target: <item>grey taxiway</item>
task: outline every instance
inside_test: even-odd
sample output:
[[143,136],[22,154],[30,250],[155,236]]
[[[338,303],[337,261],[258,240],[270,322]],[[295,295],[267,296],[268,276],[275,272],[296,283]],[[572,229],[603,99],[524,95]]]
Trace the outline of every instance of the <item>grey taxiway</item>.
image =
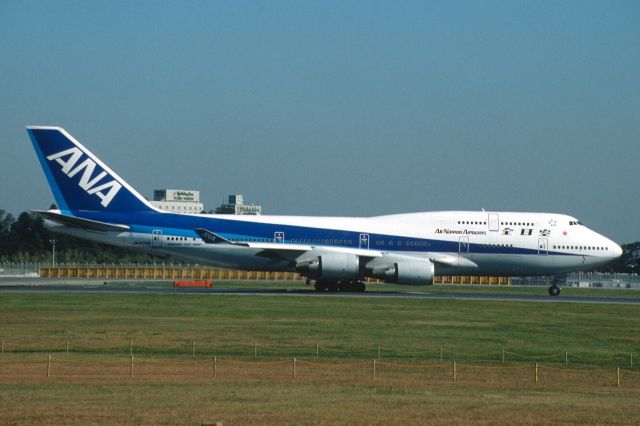
[[21,279],[10,279],[2,278],[0,282],[0,293],[89,293],[98,294],[102,293],[135,294],[185,294],[209,296],[231,295],[246,296],[303,297],[339,297],[362,298],[402,298],[423,299],[474,300],[516,302],[562,303],[640,305],[640,298],[631,297],[577,296],[566,296],[562,295],[555,297],[540,295],[491,294],[481,293],[458,293],[390,291],[368,291],[360,293],[340,292],[332,293],[326,292],[320,293],[310,289],[244,289],[211,287],[213,288],[187,288],[164,286],[147,286],[143,282],[138,285],[104,285],[86,282],[70,284],[61,281],[34,279],[29,280]]

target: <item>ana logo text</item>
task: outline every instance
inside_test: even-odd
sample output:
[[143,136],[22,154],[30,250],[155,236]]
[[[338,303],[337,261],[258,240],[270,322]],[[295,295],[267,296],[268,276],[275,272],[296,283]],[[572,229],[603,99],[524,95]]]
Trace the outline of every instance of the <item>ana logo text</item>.
[[105,183],[99,184],[100,181],[107,176],[106,172],[102,171],[94,177],[93,174],[96,167],[96,163],[88,157],[77,165],[83,154],[78,147],[74,147],[69,149],[47,156],[47,160],[52,161],[54,160],[62,166],[62,171],[70,178],[83,171],[78,185],[89,194],[98,196],[101,200],[101,205],[105,207],[109,205],[120,189],[122,185],[114,180]]

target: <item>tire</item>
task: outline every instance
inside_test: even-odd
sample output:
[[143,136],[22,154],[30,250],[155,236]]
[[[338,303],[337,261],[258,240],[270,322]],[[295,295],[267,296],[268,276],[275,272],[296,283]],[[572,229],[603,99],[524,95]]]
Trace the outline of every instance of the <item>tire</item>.
[[338,283],[338,291],[345,292],[364,292],[365,290],[365,285],[363,282],[355,281],[342,281]]
[[549,296],[558,296],[560,293],[560,289],[558,286],[554,285],[548,289]]
[[315,290],[318,292],[324,292],[328,291],[328,289],[325,282],[320,281],[316,281],[314,285]]

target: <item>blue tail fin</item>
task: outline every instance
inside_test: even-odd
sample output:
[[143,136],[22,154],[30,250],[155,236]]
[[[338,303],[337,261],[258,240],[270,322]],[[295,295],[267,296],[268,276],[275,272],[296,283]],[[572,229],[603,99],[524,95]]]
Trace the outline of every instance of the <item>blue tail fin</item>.
[[28,126],[27,129],[54,196],[59,209],[64,212],[84,211],[119,212],[150,211],[155,209],[143,197],[62,128],[56,127]]

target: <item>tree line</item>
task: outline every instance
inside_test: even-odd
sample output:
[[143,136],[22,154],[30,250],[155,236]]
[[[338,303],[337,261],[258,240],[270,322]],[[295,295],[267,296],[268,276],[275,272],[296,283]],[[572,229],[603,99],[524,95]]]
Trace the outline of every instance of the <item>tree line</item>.
[[[79,263],[84,264],[99,263],[171,263],[171,258],[163,256],[156,256],[124,248],[106,245],[52,232],[46,229],[42,217],[29,212],[22,212],[17,219],[11,214],[0,208],[0,262],[39,263],[50,263],[52,256],[52,240],[56,240],[56,261],[62,263]],[[603,272],[638,272],[639,267],[638,257],[640,253],[640,242],[621,245],[624,251],[623,256],[599,270]]]
[[31,212],[22,212],[16,219],[12,214],[0,209],[0,262],[35,263],[50,263],[52,259],[52,240],[55,240],[56,256],[56,263],[71,263],[90,264],[113,263],[166,263],[172,261],[167,257],[155,256],[123,248],[93,242],[62,234],[51,232],[45,228],[43,218]]

